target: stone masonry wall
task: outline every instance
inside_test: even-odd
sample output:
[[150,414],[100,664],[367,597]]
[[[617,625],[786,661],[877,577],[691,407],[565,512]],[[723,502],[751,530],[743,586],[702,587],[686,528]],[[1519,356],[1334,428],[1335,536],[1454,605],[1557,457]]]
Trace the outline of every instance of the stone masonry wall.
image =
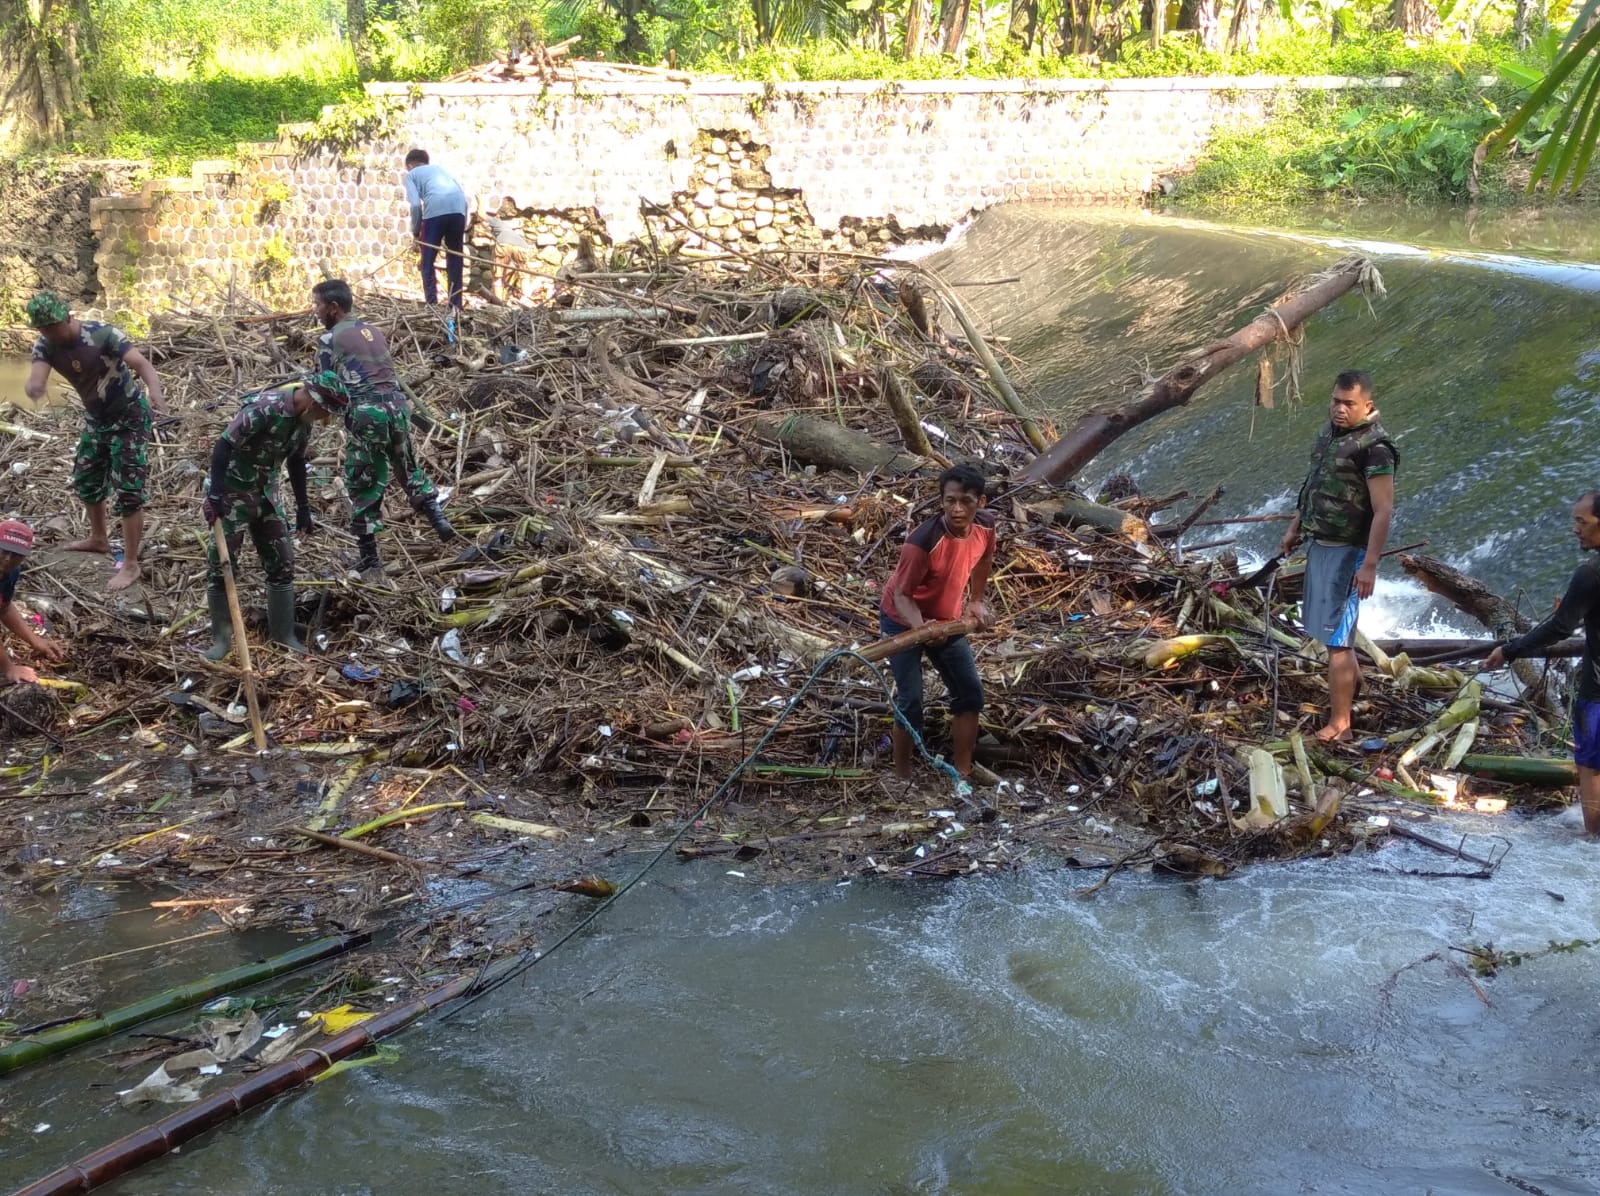
[[[1264,123],[1284,89],[1343,87],[1356,81],[1330,79],[1174,80],[794,84],[781,87],[725,82],[612,84],[603,92],[513,84],[371,85],[361,110],[330,110],[316,126],[285,127],[276,144],[241,146],[237,161],[198,163],[189,179],[156,181],[135,193],[92,201],[105,308],[138,312],[247,294],[268,305],[298,303],[323,266],[362,285],[418,291],[401,184],[403,155],[420,145],[476,194],[484,212],[510,217],[520,229],[531,268],[549,272],[576,257],[580,233],[597,248],[640,239],[688,252],[789,245],[808,248],[881,246],[941,232],[974,212],[1001,202],[1138,203],[1166,173],[1190,167],[1217,128]],[[476,283],[487,286],[492,240],[479,228],[473,234]]]

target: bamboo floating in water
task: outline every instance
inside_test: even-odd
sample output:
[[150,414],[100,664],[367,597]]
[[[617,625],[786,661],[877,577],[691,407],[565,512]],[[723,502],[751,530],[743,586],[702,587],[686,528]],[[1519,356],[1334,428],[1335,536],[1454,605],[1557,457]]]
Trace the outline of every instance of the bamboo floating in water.
[[62,1196],[90,1191],[168,1153],[205,1132],[320,1075],[336,1063],[394,1033],[428,1013],[494,979],[520,960],[515,956],[485,970],[469,973],[385,1013],[379,1014],[340,1034],[318,1048],[302,1050],[280,1063],[270,1065],[232,1085],[109,1144],[19,1190],[12,1196]]
[[133,1027],[151,1019],[177,1011],[275,977],[344,952],[369,940],[367,933],[353,933],[324,938],[260,962],[244,965],[174,988],[100,1016],[78,1020],[46,1030],[0,1049],[0,1075],[14,1071],[86,1043]]

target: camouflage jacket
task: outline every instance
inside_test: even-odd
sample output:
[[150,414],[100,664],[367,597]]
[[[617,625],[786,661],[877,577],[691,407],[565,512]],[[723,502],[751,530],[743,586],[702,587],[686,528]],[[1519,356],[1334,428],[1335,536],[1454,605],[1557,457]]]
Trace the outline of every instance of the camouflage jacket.
[[1399,453],[1375,412],[1365,423],[1344,431],[1325,425],[1312,451],[1310,471],[1299,494],[1298,505],[1302,535],[1309,539],[1341,544],[1365,545],[1374,515],[1367,479],[1397,472]]
[[138,377],[126,363],[125,356],[134,346],[125,333],[111,324],[80,320],[80,338],[74,345],[58,346],[41,336],[35,340],[31,355],[33,361],[46,363],[71,383],[82,401],[89,421],[96,424],[112,422],[139,404],[144,389]]
[[289,384],[246,396],[239,411],[222,434],[222,439],[232,445],[233,451],[223,482],[224,492],[244,496],[266,495],[275,493],[277,473],[290,457],[304,457],[310,438],[311,426],[297,416],[292,408],[295,385]]
[[376,402],[400,397],[401,393],[393,360],[382,331],[352,317],[348,317],[318,337],[317,369],[335,371],[348,389],[352,409],[359,404]]

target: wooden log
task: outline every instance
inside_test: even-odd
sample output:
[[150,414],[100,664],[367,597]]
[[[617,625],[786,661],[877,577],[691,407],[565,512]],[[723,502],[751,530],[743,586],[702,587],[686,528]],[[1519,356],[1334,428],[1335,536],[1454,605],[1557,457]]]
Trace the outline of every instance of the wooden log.
[[[1432,638],[1390,638],[1374,640],[1375,645],[1390,655],[1405,653],[1417,664],[1434,664],[1483,658],[1490,654],[1500,641],[1492,639]],[[1582,637],[1572,637],[1545,648],[1532,651],[1520,659],[1567,658],[1582,656],[1586,643]]]
[[1147,542],[1150,538],[1150,529],[1145,522],[1127,511],[1079,498],[1068,497],[1061,500],[1057,520],[1069,524],[1087,525],[1102,531],[1124,536],[1135,542]]
[[1382,294],[1381,282],[1368,259],[1350,255],[1302,287],[1286,293],[1246,327],[1195,352],[1125,405],[1100,407],[1085,414],[1068,433],[1026,467],[1016,480],[1020,484],[1066,481],[1114,441],[1133,428],[1165,412],[1187,404],[1200,387],[1252,353],[1276,341],[1289,340],[1308,318],[1353,289],[1364,288]]
[[338,848],[396,865],[414,868],[422,867],[421,862],[396,853],[338,836],[302,827],[289,827],[291,833],[313,840],[324,845]]
[[906,449],[923,457],[938,461],[943,467],[948,468],[950,462],[943,455],[935,452],[914,405],[891,366],[885,365],[880,368],[878,379],[880,388],[901,435],[902,441]]
[[1498,638],[1505,639],[1532,629],[1532,622],[1517,611],[1513,603],[1495,593],[1482,583],[1438,559],[1427,555],[1401,555],[1400,563],[1403,570],[1431,592],[1447,599],[1459,609],[1476,619]]
[[863,474],[906,474],[927,468],[928,461],[877,441],[863,433],[830,421],[803,415],[772,415],[759,418],[755,426],[759,437],[782,448],[799,462],[821,468],[845,470]]
[[1563,788],[1577,784],[1576,764],[1571,760],[1550,758],[1514,757],[1468,754],[1460,762],[1460,770],[1474,776],[1520,785],[1551,788]]
[[[1481,623],[1498,639],[1508,639],[1532,629],[1533,623],[1517,611],[1515,605],[1468,575],[1436,558],[1421,554],[1401,554],[1401,568],[1431,592],[1445,598],[1458,608]],[[1519,659],[1510,666],[1517,679],[1530,691],[1537,705],[1549,713],[1552,708],[1542,683],[1541,668],[1529,661]]]
[[949,621],[930,623],[878,641],[857,650],[858,654],[869,661],[876,662],[902,651],[941,639],[970,634],[978,629],[979,625],[975,619],[959,619]]

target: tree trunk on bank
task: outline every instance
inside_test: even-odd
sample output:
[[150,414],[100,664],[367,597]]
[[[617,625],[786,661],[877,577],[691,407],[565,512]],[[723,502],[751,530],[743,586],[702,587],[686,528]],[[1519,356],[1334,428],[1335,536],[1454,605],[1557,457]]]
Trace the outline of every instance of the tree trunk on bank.
[[372,72],[372,63],[367,28],[367,7],[366,0],[346,0],[347,36],[356,65],[359,78],[364,80],[370,77]]
[[925,37],[925,30],[929,0],[910,0],[907,15],[903,58],[908,61],[920,57]]
[[30,141],[57,142],[65,138],[70,122],[87,111],[77,50],[89,17],[79,0],[0,0],[0,135]]
[[964,37],[972,0],[941,0],[941,50],[943,54],[954,56],[958,54]]
[[1440,20],[1432,0],[1392,0],[1392,27],[1411,37],[1432,37],[1440,31]]
[[1353,289],[1363,286],[1380,295],[1383,286],[1369,260],[1351,255],[1277,300],[1266,312],[1232,335],[1195,352],[1162,377],[1147,385],[1137,397],[1122,406],[1097,408],[1083,415],[1069,432],[1027,466],[1016,479],[1018,484],[1045,482],[1062,484],[1124,433],[1162,413],[1187,404],[1200,387],[1252,353],[1272,343],[1289,338],[1312,315]]
[[1013,0],[1010,9],[1008,28],[1008,39],[1013,42],[1022,46],[1025,52],[1031,53],[1034,47],[1038,22],[1038,0]]
[[1150,32],[1152,50],[1159,48],[1165,31],[1166,11],[1166,0],[1144,0],[1142,11],[1143,27]]
[[1226,45],[1228,52],[1253,54],[1258,50],[1260,26],[1263,0],[1236,0]]

